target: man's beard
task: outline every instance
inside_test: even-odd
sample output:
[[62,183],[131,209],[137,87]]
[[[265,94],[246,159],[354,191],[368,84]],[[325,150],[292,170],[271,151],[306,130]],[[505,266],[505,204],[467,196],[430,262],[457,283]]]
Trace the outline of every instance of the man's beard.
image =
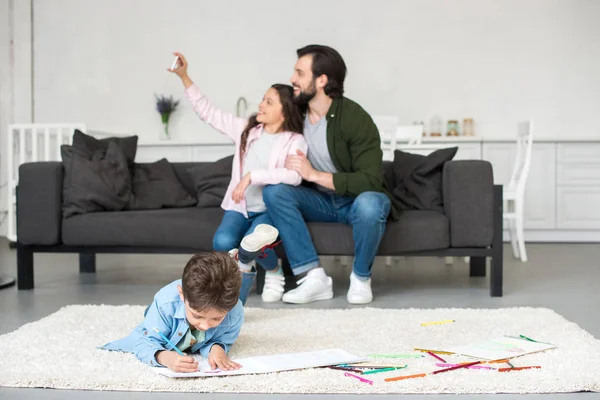
[[315,97],[316,93],[316,86],[314,78],[313,80],[309,86],[306,91],[301,90],[301,91],[298,95],[293,98],[295,104],[301,106],[305,106]]

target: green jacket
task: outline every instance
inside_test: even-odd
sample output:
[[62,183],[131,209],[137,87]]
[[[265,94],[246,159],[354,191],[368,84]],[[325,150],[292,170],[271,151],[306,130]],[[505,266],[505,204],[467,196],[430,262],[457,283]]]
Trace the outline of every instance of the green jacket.
[[390,214],[391,220],[397,220],[400,213],[400,207],[393,197],[388,191],[384,180],[381,144],[380,134],[370,115],[359,105],[351,100],[344,97],[334,99],[326,116],[327,122],[327,142],[330,155],[333,163],[338,172],[333,174],[333,181],[336,193],[345,196],[357,196],[361,193],[367,191],[384,192],[390,199],[392,204]]

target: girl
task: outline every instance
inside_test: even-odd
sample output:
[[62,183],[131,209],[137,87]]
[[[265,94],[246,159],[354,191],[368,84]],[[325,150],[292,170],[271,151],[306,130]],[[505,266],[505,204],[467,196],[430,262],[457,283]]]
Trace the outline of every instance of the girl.
[[293,89],[290,85],[274,84],[266,92],[256,114],[252,115],[249,119],[235,117],[214,107],[189,77],[187,73],[188,63],[182,54],[174,52],[178,59],[174,69],[168,69],[180,77],[185,88],[185,94],[191,103],[196,113],[202,120],[232,139],[235,144],[231,181],[221,206],[225,211],[222,221],[214,236],[213,246],[216,251],[227,251],[238,260],[238,264],[243,274],[243,279],[240,299],[244,305],[256,274],[253,268],[256,258],[260,256],[258,262],[266,271],[262,299],[266,302],[280,301],[283,293],[285,281],[275,253],[271,245],[278,238],[278,230],[273,227],[262,197],[262,189],[265,185],[283,183],[291,185],[299,185],[303,179],[299,174],[284,167],[287,155],[296,155],[297,149],[306,154],[307,145],[301,133],[303,129],[303,119],[300,108],[293,103]]

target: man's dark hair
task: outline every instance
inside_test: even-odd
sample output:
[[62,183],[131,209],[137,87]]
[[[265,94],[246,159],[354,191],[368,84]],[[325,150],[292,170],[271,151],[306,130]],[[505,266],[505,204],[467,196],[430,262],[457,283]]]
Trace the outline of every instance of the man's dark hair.
[[308,55],[312,55],[312,71],[314,79],[324,74],[328,77],[328,82],[324,89],[326,95],[333,98],[342,97],[344,92],[344,81],[346,76],[347,70],[344,60],[336,50],[330,47],[321,45],[309,45],[297,50],[297,54],[298,58]]
[[236,261],[227,254],[223,253],[211,252],[213,253],[200,253],[193,255],[184,268],[182,279],[182,290],[184,298],[193,310],[202,311],[209,309],[214,309],[224,312],[228,312],[237,304],[240,293],[241,283],[241,275]]

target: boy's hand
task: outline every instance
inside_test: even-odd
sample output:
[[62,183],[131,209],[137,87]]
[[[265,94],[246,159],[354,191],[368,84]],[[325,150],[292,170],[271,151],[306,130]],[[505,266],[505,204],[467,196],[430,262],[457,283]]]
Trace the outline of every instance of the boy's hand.
[[236,370],[242,367],[241,365],[229,359],[224,350],[221,346],[217,345],[213,345],[209,353],[208,362],[212,369],[220,368],[222,370]]
[[163,365],[175,372],[198,372],[198,364],[196,360],[192,357],[188,356],[180,356],[177,352],[171,351],[160,351],[156,356],[157,361],[162,365]]

